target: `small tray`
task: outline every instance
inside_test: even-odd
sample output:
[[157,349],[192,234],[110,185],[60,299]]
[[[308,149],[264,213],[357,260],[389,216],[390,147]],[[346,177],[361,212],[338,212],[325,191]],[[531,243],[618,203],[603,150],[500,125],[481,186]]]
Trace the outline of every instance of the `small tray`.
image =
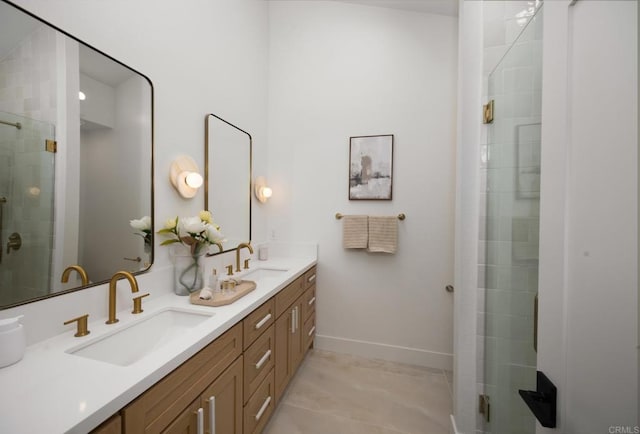
[[192,304],[210,306],[214,307],[227,305],[236,301],[256,288],[256,283],[253,281],[247,280],[243,280],[235,286],[234,291],[229,291],[224,293],[220,292],[214,292],[212,298],[207,300],[199,299],[200,290],[190,294],[190,303]]

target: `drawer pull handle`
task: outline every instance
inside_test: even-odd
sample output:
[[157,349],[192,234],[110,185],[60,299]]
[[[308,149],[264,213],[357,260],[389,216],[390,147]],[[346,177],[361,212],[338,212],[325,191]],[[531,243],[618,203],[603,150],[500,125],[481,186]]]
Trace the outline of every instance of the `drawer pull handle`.
[[268,322],[272,317],[271,313],[269,313],[255,325],[255,330],[259,330],[262,326]]
[[209,399],[209,403],[210,425],[210,434],[215,434],[216,430],[215,406],[215,396],[211,396]]
[[295,321],[296,308],[293,308],[291,312],[291,334],[294,334],[295,332],[295,328],[296,326]]
[[267,350],[260,360],[255,364],[255,366],[257,370],[261,369],[262,365],[269,359],[271,354],[271,349]]
[[313,282],[316,278],[316,275],[314,274],[308,278],[307,281],[309,283]]
[[314,326],[313,326],[308,333],[309,338],[311,336],[312,336],[315,331],[316,327]]
[[197,434],[204,434],[204,412],[203,408],[199,408],[197,411]]
[[255,416],[255,420],[258,421],[260,420],[270,403],[272,398],[270,397],[272,396],[268,396],[267,398],[256,415]]
[[308,305],[310,306],[314,304],[316,300],[316,299],[315,295],[313,298],[309,300]]

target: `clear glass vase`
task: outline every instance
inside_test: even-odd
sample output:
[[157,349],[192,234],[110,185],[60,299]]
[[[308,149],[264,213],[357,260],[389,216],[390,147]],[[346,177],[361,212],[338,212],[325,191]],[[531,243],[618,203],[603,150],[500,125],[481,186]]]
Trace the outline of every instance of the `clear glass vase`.
[[206,248],[193,254],[187,247],[180,245],[173,245],[171,252],[171,256],[174,267],[174,292],[178,295],[185,296],[190,294],[203,288],[204,284],[204,262],[203,258],[206,252]]

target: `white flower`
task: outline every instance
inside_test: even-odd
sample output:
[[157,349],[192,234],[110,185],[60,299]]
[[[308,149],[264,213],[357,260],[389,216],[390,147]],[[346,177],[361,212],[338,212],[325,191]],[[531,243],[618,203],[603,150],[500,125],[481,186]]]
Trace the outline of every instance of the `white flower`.
[[130,223],[131,227],[137,230],[144,231],[149,231],[151,228],[151,219],[149,216],[145,216],[140,219],[135,219],[130,221]]
[[180,219],[180,232],[186,232],[190,234],[198,234],[205,231],[207,224],[198,217],[188,217]]
[[177,224],[177,218],[169,218],[165,223],[165,229],[171,229],[169,230],[176,228]]
[[215,226],[211,225],[207,225],[207,239],[211,242],[218,242],[222,241],[224,237],[223,235]]

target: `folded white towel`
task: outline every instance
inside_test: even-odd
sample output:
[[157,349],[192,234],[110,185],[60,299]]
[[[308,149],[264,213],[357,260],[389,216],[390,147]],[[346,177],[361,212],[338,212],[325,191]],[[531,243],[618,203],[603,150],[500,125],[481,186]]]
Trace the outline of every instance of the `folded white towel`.
[[345,215],[343,218],[343,247],[347,249],[351,249],[366,248],[368,239],[368,217],[365,215]]
[[213,292],[208,288],[203,288],[200,292],[199,297],[200,299],[207,300],[211,299],[213,296]]
[[395,253],[397,249],[397,216],[369,216],[368,221],[369,230],[368,231],[368,245],[367,250],[371,252]]

